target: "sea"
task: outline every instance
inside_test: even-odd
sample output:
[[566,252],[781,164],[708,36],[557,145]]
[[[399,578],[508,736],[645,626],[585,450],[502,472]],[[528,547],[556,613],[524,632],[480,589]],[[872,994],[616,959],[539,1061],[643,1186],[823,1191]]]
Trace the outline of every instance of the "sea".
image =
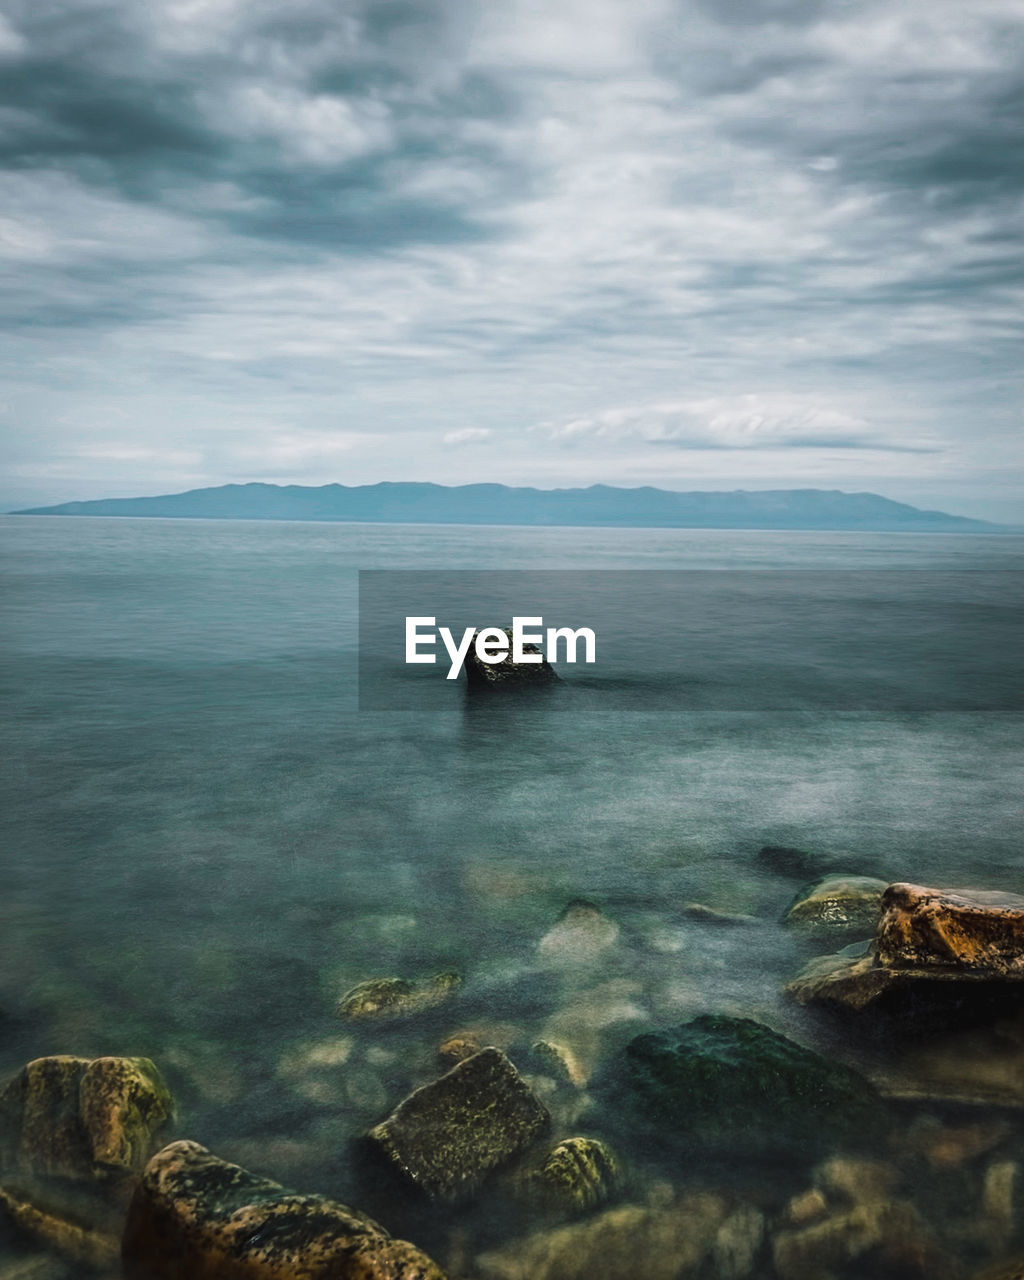
[[[1024,716],[1017,701],[957,710],[937,686],[906,707],[818,697],[814,706],[764,709],[751,687],[724,706],[602,706],[597,675],[579,700],[472,702],[460,680],[422,708],[376,709],[359,702],[358,571],[764,571],[826,575],[841,596],[845,572],[983,575],[1024,571],[1024,536],[486,527],[4,516],[0,521],[0,678],[3,688],[0,887],[0,1075],[44,1054],[147,1055],[160,1067],[178,1102],[174,1132],[286,1184],[358,1204],[445,1254],[456,1217],[434,1210],[426,1222],[364,1184],[357,1139],[414,1088],[439,1074],[438,1045],[454,1032],[471,1031],[504,1049],[564,1117],[563,1127],[602,1133],[601,1099],[582,1086],[569,1109],[530,1048],[539,1039],[571,1041],[589,1079],[634,1036],[711,1012],[754,1018],[810,1047],[857,1062],[862,1048],[782,991],[808,957],[807,943],[781,922],[800,883],[765,862],[762,847],[787,846],[887,880],[1024,892]],[[414,983],[454,970],[463,982],[451,1002],[405,1022],[353,1024],[338,1017],[338,1000],[365,980],[400,976]],[[581,963],[552,964],[543,945],[568,904],[583,898],[603,914],[611,941]],[[499,1200],[476,1230],[489,1249],[531,1225],[502,1215]],[[637,1179],[666,1179],[665,1162],[646,1172],[642,1144],[622,1153]],[[848,694],[851,671],[839,661],[818,677]],[[686,654],[661,648],[666,673],[677,671]],[[724,928],[712,914],[750,919]],[[678,1178],[696,1176],[681,1155]]]

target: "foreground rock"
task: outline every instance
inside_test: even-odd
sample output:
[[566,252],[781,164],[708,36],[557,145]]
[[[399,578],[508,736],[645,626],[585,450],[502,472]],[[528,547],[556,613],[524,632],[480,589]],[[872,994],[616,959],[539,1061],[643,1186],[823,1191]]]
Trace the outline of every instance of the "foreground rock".
[[394,1168],[432,1198],[455,1201],[472,1196],[492,1172],[512,1159],[549,1128],[550,1117],[501,1050],[490,1047],[464,1060],[438,1080],[413,1092],[387,1119],[370,1130],[366,1141]]
[[875,935],[881,915],[883,895],[887,888],[887,882],[869,877],[832,875],[824,878],[800,893],[787,912],[784,920],[787,925],[812,938],[830,938],[848,940],[871,938]]
[[444,1004],[456,993],[461,985],[461,976],[452,972],[443,972],[424,983],[413,983],[400,978],[372,979],[357,985],[342,996],[337,1007],[338,1015],[349,1020],[386,1020],[411,1016]]
[[883,1119],[881,1098],[869,1083],[849,1068],[830,1062],[753,1020],[704,1014],[672,1031],[640,1035],[627,1046],[628,1082],[636,1105],[650,1123],[699,1145],[716,1148],[735,1147],[781,1155],[787,1149],[800,1158],[843,1141],[860,1142],[877,1132]]
[[155,1065],[149,1059],[107,1057],[89,1060],[65,1055],[33,1060],[0,1091],[0,1167],[6,1175],[45,1175],[71,1179],[116,1177],[141,1171],[173,1112],[172,1098]]
[[440,1268],[411,1244],[391,1238],[384,1228],[360,1213],[319,1196],[290,1194],[279,1185],[217,1158],[197,1143],[184,1141],[169,1145],[149,1162],[133,1199],[123,1240],[124,1280],[306,1280],[445,1280]]
[[1024,898],[1012,894],[944,891],[901,883],[888,886],[882,898],[882,912],[873,946],[864,954],[842,953],[811,962],[787,988],[800,1003],[823,1003],[859,1011],[877,1003],[881,997],[912,996],[922,999],[960,996],[979,1007],[981,998],[999,988],[1016,991],[1015,984],[1024,979]]
[[616,1207],[586,1221],[538,1233],[503,1250],[481,1256],[477,1267],[484,1280],[694,1280],[698,1276],[714,1276],[716,1280],[741,1280],[751,1274],[762,1242],[764,1226],[760,1213],[748,1206],[732,1210],[725,1198],[708,1194],[691,1194],[669,1207],[651,1207],[633,1204]]
[[478,656],[476,650],[476,638],[480,633],[476,633],[472,644],[466,656],[465,665],[468,687],[473,690],[488,689],[510,690],[549,686],[558,680],[558,676],[537,647],[531,644],[523,644],[524,652],[541,657],[540,661],[517,663],[512,660],[513,632],[509,629],[503,629],[508,641],[508,654],[503,660],[493,663],[484,662]]

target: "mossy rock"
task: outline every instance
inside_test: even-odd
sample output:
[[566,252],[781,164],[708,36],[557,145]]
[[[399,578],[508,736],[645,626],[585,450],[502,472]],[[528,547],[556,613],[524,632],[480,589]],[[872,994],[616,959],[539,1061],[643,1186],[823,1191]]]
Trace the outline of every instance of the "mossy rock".
[[533,1177],[531,1188],[536,1199],[545,1205],[574,1213],[590,1210],[606,1202],[618,1189],[622,1177],[619,1163],[612,1151],[600,1140],[584,1137],[572,1137],[559,1142],[551,1151]]
[[357,985],[342,996],[337,1007],[338,1015],[348,1020],[386,1020],[407,1017],[441,1005],[454,995],[461,985],[461,977],[456,973],[447,971],[438,974],[425,983],[413,983],[401,978],[372,979]]
[[867,876],[829,875],[804,889],[795,898],[784,917],[786,925],[811,938],[844,941],[874,937],[881,916],[882,898],[888,886],[886,881]]
[[640,1115],[659,1129],[701,1147],[737,1149],[776,1155],[789,1151],[802,1157],[849,1144],[856,1146],[878,1134],[884,1122],[884,1104],[870,1083],[847,1067],[829,1061],[753,1020],[704,1014],[673,1030],[637,1036],[626,1048],[628,1088]]

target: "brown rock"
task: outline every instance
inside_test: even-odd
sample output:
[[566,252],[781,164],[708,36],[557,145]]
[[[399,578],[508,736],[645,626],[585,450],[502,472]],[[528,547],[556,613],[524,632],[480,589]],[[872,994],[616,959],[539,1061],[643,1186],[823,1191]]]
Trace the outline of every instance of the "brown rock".
[[968,891],[945,891],[900,883],[889,886],[882,898],[882,915],[876,938],[876,954],[879,965],[894,969],[954,968],[975,971],[990,977],[1024,977],[1024,896]]
[[304,1280],[445,1280],[439,1268],[411,1244],[392,1239],[382,1227],[362,1214],[318,1196],[291,1194],[278,1185],[217,1158],[197,1143],[184,1141],[170,1145],[151,1159],[133,1198],[123,1241],[122,1255],[125,1280]]
[[366,1139],[394,1167],[433,1198],[456,1200],[473,1195],[490,1173],[513,1158],[549,1127],[551,1118],[502,1051],[490,1046],[460,1063],[441,1078],[413,1092],[388,1118],[370,1131]]
[[119,1254],[119,1240],[116,1235],[86,1227],[37,1206],[32,1200],[0,1186],[0,1217],[5,1217],[21,1231],[73,1263],[94,1269],[109,1269],[116,1264]]
[[73,1178],[125,1175],[140,1171],[157,1143],[157,1137],[172,1115],[172,1099],[157,1069],[149,1059],[108,1057],[91,1060],[67,1056],[56,1056],[31,1061],[5,1088],[0,1098],[0,1164],[19,1174],[37,1174]]

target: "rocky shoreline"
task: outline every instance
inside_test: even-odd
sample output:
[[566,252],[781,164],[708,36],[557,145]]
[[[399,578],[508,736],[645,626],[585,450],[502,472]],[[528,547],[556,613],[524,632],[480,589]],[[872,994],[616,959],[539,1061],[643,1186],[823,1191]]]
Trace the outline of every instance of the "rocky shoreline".
[[[459,973],[370,976],[334,995],[334,1030],[283,1053],[267,1096],[303,1099],[360,1119],[328,1139],[354,1153],[353,1208],[329,1184],[292,1192],[281,1183],[302,1152],[254,1137],[223,1152],[180,1118],[159,1061],[124,1057],[34,1059],[0,1089],[0,1280],[67,1280],[79,1276],[158,1280],[634,1280],[1011,1280],[1024,1274],[1024,1012],[1024,897],[866,876],[868,868],[829,865],[800,850],[764,848],[758,862],[771,874],[803,884],[784,918],[804,961],[785,987],[801,1035],[726,1007],[669,1024],[647,1021],[628,973],[610,977],[607,962],[620,945],[620,924],[593,901],[575,898],[534,944],[535,979],[559,998],[531,1024],[512,1020],[497,990],[482,1008],[467,1006]],[[706,937],[756,926],[757,918],[690,901],[679,913]]]

